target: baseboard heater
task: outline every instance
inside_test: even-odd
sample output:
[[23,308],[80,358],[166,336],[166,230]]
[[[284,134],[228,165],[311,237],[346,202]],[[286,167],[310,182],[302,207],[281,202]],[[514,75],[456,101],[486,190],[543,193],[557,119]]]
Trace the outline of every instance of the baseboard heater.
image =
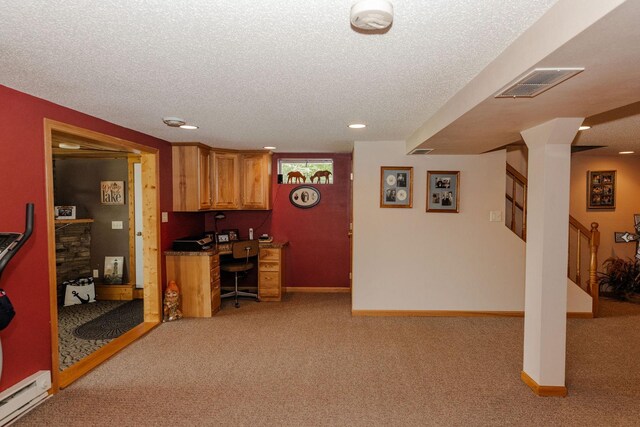
[[43,370],[38,372],[23,380],[6,390],[0,393],[0,426],[4,426],[8,425],[49,397],[48,391],[51,387],[51,373],[47,370]]

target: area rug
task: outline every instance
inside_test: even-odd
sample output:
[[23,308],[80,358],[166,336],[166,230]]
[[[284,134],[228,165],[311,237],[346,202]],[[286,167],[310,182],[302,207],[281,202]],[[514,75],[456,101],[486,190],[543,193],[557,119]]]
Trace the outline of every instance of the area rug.
[[143,299],[136,299],[117,307],[110,311],[74,329],[73,334],[80,339],[89,340],[97,340],[112,339],[117,337],[130,330],[135,326],[143,322],[144,318],[143,313]]

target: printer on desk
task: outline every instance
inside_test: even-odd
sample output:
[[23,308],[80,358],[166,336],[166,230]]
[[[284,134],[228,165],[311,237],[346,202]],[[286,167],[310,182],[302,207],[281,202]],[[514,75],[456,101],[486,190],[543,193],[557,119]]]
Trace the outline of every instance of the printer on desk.
[[208,250],[212,248],[214,244],[213,239],[209,236],[191,236],[174,240],[172,247],[173,251],[180,251],[195,252]]

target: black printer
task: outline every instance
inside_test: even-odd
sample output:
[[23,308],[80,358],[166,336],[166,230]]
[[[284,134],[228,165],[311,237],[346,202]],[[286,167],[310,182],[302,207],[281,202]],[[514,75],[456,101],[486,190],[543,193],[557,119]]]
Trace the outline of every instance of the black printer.
[[191,236],[177,239],[173,241],[172,248],[175,251],[182,251],[197,252],[207,250],[212,248],[214,243],[210,236]]

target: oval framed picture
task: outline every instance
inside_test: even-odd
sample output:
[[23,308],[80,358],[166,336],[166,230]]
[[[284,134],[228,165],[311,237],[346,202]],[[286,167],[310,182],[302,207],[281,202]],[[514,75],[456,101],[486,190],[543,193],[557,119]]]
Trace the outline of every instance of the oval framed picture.
[[305,209],[314,207],[320,202],[321,196],[320,192],[317,188],[310,186],[303,186],[294,187],[290,193],[289,198],[291,203],[296,207]]

